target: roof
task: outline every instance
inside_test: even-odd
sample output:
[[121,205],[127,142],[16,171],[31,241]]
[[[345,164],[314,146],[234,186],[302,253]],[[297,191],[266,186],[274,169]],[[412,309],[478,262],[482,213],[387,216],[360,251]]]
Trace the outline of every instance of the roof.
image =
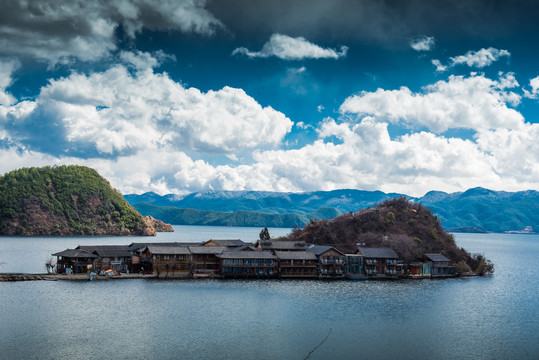
[[278,259],[283,260],[317,260],[317,258],[315,254],[311,252],[301,251],[275,251],[275,253]]
[[241,246],[233,248],[230,250],[237,251],[258,251],[258,250],[254,245],[250,244],[246,244]]
[[440,253],[436,254],[431,253],[429,254],[425,254],[423,255],[432,261],[437,262],[448,262],[450,261],[448,258],[441,254]]
[[151,254],[168,255],[187,255],[191,254],[191,253],[188,247],[182,246],[172,246],[154,245],[150,245],[146,247]]
[[228,248],[227,247],[219,246],[202,246],[198,245],[200,246],[189,246],[188,248],[191,252],[193,254],[220,254],[223,252],[228,250]]
[[97,258],[98,256],[85,250],[79,249],[67,249],[65,250],[57,253],[53,253],[52,256],[59,256],[73,258]]
[[374,248],[362,247],[358,247],[358,251],[366,258],[379,258],[396,259],[400,258],[398,256],[392,248]]
[[319,245],[311,245],[306,251],[312,252],[313,253],[318,256],[319,256],[326,252],[330,250],[332,250],[336,251],[341,254],[344,255],[344,253],[343,253],[337,249],[331,246]]
[[138,250],[143,249],[151,245],[156,246],[175,246],[179,247],[196,246],[202,244],[199,242],[150,242],[146,243],[131,243],[128,247],[129,250],[134,251]]
[[133,253],[126,249],[98,249],[92,252],[100,257],[131,257]]
[[237,247],[242,246],[245,244],[242,240],[238,239],[211,239],[202,243],[203,246],[206,246],[207,243],[212,242],[218,245],[218,246]]
[[259,244],[262,249],[283,250],[306,250],[309,245],[304,242],[300,241],[301,242],[295,241],[284,241],[278,240],[276,241],[263,241],[259,243]]
[[276,259],[272,252],[268,251],[226,251],[221,254],[217,256],[221,258],[232,259]]

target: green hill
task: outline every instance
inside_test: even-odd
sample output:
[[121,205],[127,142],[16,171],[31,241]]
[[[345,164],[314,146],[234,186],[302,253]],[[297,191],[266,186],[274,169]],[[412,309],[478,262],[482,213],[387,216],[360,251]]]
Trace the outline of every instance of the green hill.
[[0,177],[0,235],[155,235],[154,229],[146,223],[142,216],[124,200],[121,194],[111,187],[109,183],[94,170],[83,166],[40,167],[25,168],[9,172]]

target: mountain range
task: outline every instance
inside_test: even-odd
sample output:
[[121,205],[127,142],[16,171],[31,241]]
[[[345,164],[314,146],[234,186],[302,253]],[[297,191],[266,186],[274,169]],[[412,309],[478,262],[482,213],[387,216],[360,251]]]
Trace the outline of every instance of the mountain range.
[[405,194],[347,189],[342,190],[295,193],[247,191],[220,191],[198,192],[182,196],[170,194],[164,196],[151,192],[138,195],[134,194],[124,195],[125,199],[143,215],[150,215],[165,222],[181,225],[268,226],[291,227],[295,225],[302,227],[312,219],[332,218],[341,214],[373,206],[387,199],[405,197],[411,201],[423,204],[439,217],[444,227],[450,231],[497,232],[520,230],[530,225],[537,232],[539,228],[539,192],[532,190],[515,192],[494,191],[478,187],[462,192],[448,193],[434,190],[421,197],[412,197]]

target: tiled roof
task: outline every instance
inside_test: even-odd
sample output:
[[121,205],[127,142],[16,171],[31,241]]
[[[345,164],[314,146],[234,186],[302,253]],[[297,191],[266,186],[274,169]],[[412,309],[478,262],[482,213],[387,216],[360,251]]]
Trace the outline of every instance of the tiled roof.
[[269,251],[226,251],[221,254],[216,256],[225,259],[275,259],[276,257]]
[[223,252],[228,250],[228,248],[221,246],[189,246],[188,248],[191,252],[193,254],[220,254]]
[[191,254],[191,253],[188,247],[182,246],[172,246],[154,245],[150,245],[146,247],[151,254],[160,255],[187,255]]
[[260,242],[260,246],[262,249],[283,250],[306,250],[309,245],[304,242],[292,241],[282,241],[276,240],[278,241],[266,241]]
[[358,247],[358,249],[362,255],[366,258],[381,258],[394,259],[398,259],[398,256],[393,249],[389,248],[374,248],[362,247]]
[[317,258],[315,254],[311,252],[301,251],[275,251],[275,253],[278,259],[283,260],[317,260]]
[[311,245],[306,251],[312,252],[313,253],[318,256],[319,256],[329,250],[333,250],[332,249],[341,254],[344,255],[344,253],[343,253],[337,249],[331,246],[319,245]]
[[238,239],[211,239],[207,241],[202,243],[202,245],[204,245],[209,242],[213,242],[218,245],[221,246],[233,247],[237,247],[241,246],[245,244],[242,240]]
[[436,254],[430,253],[432,254],[425,254],[423,255],[432,261],[437,262],[448,262],[450,261],[448,258],[441,254]]
[[202,244],[199,242],[150,242],[148,243],[132,243],[128,246],[129,250],[134,251],[142,249],[145,249],[146,247],[151,245],[156,246],[174,246],[179,247],[196,246]]
[[90,253],[85,250],[79,249],[66,249],[66,250],[56,253],[52,254],[52,256],[59,256],[73,258],[97,258],[98,256],[94,254]]

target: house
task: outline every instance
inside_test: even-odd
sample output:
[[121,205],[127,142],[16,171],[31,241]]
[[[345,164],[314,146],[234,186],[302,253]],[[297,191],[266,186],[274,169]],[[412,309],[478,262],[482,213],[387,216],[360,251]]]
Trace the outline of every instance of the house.
[[221,275],[224,277],[243,278],[266,278],[277,277],[278,273],[278,266],[275,255],[269,251],[225,251],[217,256],[220,262]]
[[259,240],[255,245],[259,250],[276,251],[306,251],[309,246],[310,245],[302,241],[283,241],[279,240],[261,241]]
[[244,246],[246,243],[239,239],[217,239],[219,240],[213,239],[209,239],[211,240],[206,241],[201,244],[203,246],[219,246],[226,247],[231,250]]
[[221,254],[225,251],[230,250],[226,247],[220,246],[200,246],[191,246],[187,247],[191,253],[192,269],[193,271],[204,272],[218,272],[220,262],[217,255]]
[[92,269],[95,261],[98,257],[97,255],[82,249],[66,249],[66,250],[52,254],[52,256],[57,256],[57,273],[85,273]]
[[447,277],[454,276],[455,272],[454,266],[449,266],[450,260],[446,257],[439,253],[431,253],[427,254],[424,254],[423,258],[428,261],[432,261],[432,277]]
[[345,277],[352,280],[362,280],[367,278],[364,266],[364,259],[363,255],[355,254],[345,254],[344,259],[344,265],[343,269]]
[[416,278],[426,278],[431,277],[432,271],[432,262],[428,261],[427,262],[423,262],[417,261],[418,262],[413,262],[409,264],[408,269],[409,273],[409,277]]
[[191,270],[192,255],[188,247],[184,246],[166,245],[149,245],[143,252],[143,258],[147,259],[151,258],[151,264],[146,265],[144,268],[150,270],[158,275],[162,273],[168,275],[170,272],[173,276],[176,273],[189,273]]
[[358,247],[356,254],[363,255],[364,261],[365,271],[368,277],[396,277],[402,273],[402,264],[398,262],[398,256],[392,248],[380,248]]
[[280,277],[285,278],[289,277],[298,278],[316,278],[317,274],[318,258],[314,253],[305,251],[275,251],[275,255],[279,263],[279,269]]
[[343,266],[344,262],[344,253],[331,246],[315,245],[310,245],[306,251],[311,252],[315,254],[318,260],[317,274],[319,278],[343,278],[344,276]]
[[133,262],[133,254],[126,245],[98,245],[80,246],[80,245],[75,249],[81,249],[94,254],[98,256],[94,261],[94,271],[97,272],[110,269],[117,272],[126,273],[133,270],[132,266]]

